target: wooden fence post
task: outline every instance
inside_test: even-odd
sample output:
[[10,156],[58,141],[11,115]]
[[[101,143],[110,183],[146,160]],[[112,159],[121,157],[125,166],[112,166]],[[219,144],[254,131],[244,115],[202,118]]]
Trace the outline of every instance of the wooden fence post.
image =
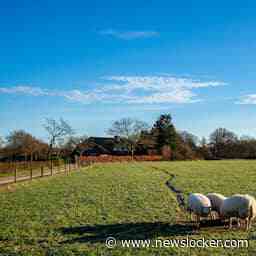
[[17,166],[15,164],[14,175],[14,181],[16,184],[17,180]]
[[50,164],[51,170],[51,177],[53,174],[53,162],[51,158],[51,166]]
[[33,175],[33,169],[31,165],[30,170],[30,178],[32,181]]
[[45,167],[41,166],[41,177],[45,176],[44,175],[44,168]]
[[61,164],[60,166],[60,160],[58,160],[58,171],[60,174],[61,171],[61,167],[60,169]]

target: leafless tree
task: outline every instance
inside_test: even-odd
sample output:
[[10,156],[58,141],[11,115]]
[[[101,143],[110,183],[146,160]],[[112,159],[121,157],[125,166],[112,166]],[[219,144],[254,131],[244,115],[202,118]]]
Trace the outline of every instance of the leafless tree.
[[49,138],[49,156],[53,155],[52,154],[53,149],[58,143],[62,142],[65,137],[74,134],[74,130],[71,127],[66,121],[61,118],[60,119],[59,121],[58,121],[54,119],[48,118],[45,120],[45,124],[43,125],[48,134]]
[[126,140],[126,144],[131,155],[133,157],[135,149],[141,134],[141,132],[148,130],[149,128],[148,124],[142,121],[136,119],[128,118],[123,118],[114,122],[113,121],[112,127],[106,132],[110,135],[118,136]]
[[212,147],[213,153],[215,157],[219,157],[221,158],[230,153],[226,152],[229,151],[231,147],[230,146],[230,145],[235,143],[239,140],[238,139],[235,133],[224,128],[218,128],[211,134],[210,135],[210,143]]
[[182,131],[178,133],[181,137],[182,141],[188,145],[189,145],[192,150],[196,150],[197,146],[199,143],[199,138],[193,134],[186,131]]
[[64,141],[64,142],[61,146],[61,148],[69,151],[73,151],[77,146],[78,145],[84,142],[88,137],[85,135],[83,136],[72,136],[68,137],[66,141]]

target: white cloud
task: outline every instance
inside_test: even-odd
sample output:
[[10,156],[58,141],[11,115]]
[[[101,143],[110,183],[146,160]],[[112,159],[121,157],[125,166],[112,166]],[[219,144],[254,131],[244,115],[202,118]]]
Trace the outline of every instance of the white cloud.
[[256,104],[256,94],[248,94],[250,95],[246,95],[241,97],[239,102],[236,103],[238,104],[246,104],[250,105],[249,104],[253,105]]
[[156,103],[191,103],[196,101],[191,99],[194,95],[191,91],[185,90],[176,90],[172,92],[161,92],[155,93],[151,95],[138,98],[134,97],[136,98],[130,100],[131,103],[151,103],[149,104]]
[[217,81],[206,81],[194,80],[190,78],[182,78],[171,76],[108,76],[103,78],[101,83],[95,89],[87,90],[72,90],[62,91],[42,89],[43,88],[28,86],[4,87],[0,87],[0,93],[11,94],[21,94],[34,96],[38,96],[61,97],[74,102],[78,102],[84,104],[88,104],[97,102],[110,103],[141,104],[145,103],[148,104],[175,103],[176,104],[193,103],[200,100],[194,90],[200,88],[213,87],[225,85],[225,83]]
[[13,94],[25,94],[29,95],[36,96],[48,95],[48,92],[38,87],[24,86],[17,86],[15,87],[0,87],[0,93]]
[[142,38],[146,38],[155,37],[159,35],[160,34],[156,31],[119,31],[112,29],[106,29],[108,30],[103,30],[99,31],[99,34],[103,35],[110,36],[125,40],[129,40]]
[[67,91],[61,92],[57,95],[60,96],[61,96],[69,100],[84,103],[90,103],[94,101],[100,100],[100,99],[97,94],[93,93],[93,92],[91,93],[87,92],[83,92],[79,90],[70,90],[72,91]]
[[226,83],[217,81],[210,81],[204,82],[190,78],[183,78],[172,76],[112,76],[108,77],[105,77],[105,79],[115,81],[126,83],[128,87],[142,87],[148,89],[157,88],[155,89],[164,88],[186,88],[190,89],[193,88],[214,87],[219,86],[226,85]]
[[[200,100],[196,98],[196,94],[192,90],[196,88],[201,88],[222,86],[227,84],[222,82],[216,81],[209,81],[203,82],[199,80],[194,80],[190,78],[182,78],[171,76],[112,76],[110,77],[105,77],[106,80],[110,80],[111,82],[115,82],[118,84],[113,84],[111,88],[112,90],[121,91],[125,94],[129,94],[130,98],[127,102],[134,103],[192,103]],[[134,90],[135,91],[139,89],[142,90],[146,93],[143,96],[134,94]]]

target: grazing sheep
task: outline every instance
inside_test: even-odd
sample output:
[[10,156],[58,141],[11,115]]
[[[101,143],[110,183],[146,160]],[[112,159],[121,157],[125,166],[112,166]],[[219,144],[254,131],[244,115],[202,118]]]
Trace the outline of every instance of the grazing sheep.
[[222,205],[220,210],[220,214],[222,218],[229,218],[229,228],[232,228],[232,222],[233,218],[238,218],[238,226],[240,226],[240,222],[241,220],[245,221],[245,226],[247,231],[249,229],[251,225],[251,221],[256,217],[256,201],[252,196],[248,195],[243,195],[237,194],[225,199]]
[[188,211],[190,212],[191,220],[192,218],[192,212],[196,217],[196,222],[199,227],[200,221],[200,217],[207,217],[211,212],[211,203],[210,201],[205,195],[197,193],[190,193],[188,199]]
[[255,219],[256,215],[256,201],[254,197],[250,195],[247,194],[243,196],[246,196],[244,197],[248,199],[250,203],[249,204],[249,216],[247,217],[245,225],[247,230],[251,227],[251,224],[254,219]]
[[[211,193],[207,194],[207,196],[209,199],[211,203],[212,211],[214,211],[218,213],[218,216],[220,216],[220,209],[223,202],[226,198],[226,197],[221,194],[217,193]],[[212,219],[214,219],[214,217],[212,213],[211,214]]]

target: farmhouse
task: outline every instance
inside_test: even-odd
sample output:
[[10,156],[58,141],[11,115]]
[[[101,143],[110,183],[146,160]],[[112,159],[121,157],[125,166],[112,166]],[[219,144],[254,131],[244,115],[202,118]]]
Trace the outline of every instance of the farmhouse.
[[127,146],[122,138],[116,136],[114,137],[90,137],[83,142],[78,145],[75,151],[75,155],[79,154],[81,156],[89,156],[110,155],[128,155],[129,151]]

